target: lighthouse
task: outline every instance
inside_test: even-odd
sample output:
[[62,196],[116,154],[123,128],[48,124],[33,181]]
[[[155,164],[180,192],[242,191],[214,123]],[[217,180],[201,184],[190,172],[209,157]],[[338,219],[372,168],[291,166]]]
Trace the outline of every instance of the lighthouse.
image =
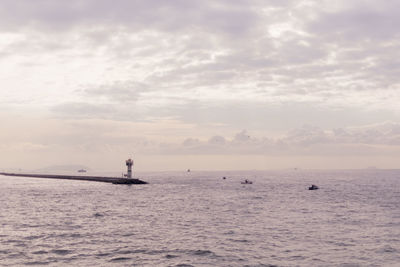
[[132,171],[133,161],[132,159],[128,159],[127,161],[126,159],[127,173],[127,178],[132,178]]

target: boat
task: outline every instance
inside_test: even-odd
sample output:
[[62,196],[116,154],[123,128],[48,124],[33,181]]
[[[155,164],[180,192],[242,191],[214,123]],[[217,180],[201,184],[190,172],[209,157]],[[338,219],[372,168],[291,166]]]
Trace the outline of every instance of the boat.
[[249,180],[245,179],[245,180],[240,183],[242,184],[252,184],[253,182]]
[[87,170],[83,169],[79,169],[78,172],[81,173],[87,172]]
[[310,186],[308,189],[311,190],[315,190],[319,189],[319,187],[315,185]]

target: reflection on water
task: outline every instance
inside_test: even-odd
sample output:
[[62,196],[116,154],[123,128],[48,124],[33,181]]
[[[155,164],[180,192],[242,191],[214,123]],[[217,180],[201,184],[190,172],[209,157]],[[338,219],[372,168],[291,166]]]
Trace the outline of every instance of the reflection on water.
[[[361,171],[329,171],[233,172],[195,172],[142,174],[142,178],[151,183],[147,185],[115,185],[92,182],[38,179],[0,176],[0,241],[0,265],[109,266],[133,265],[150,266],[328,266],[336,265],[349,266],[393,266],[400,261],[400,171],[365,170]],[[240,184],[244,177],[251,180],[254,184]],[[307,189],[313,183],[321,189],[313,191]]]

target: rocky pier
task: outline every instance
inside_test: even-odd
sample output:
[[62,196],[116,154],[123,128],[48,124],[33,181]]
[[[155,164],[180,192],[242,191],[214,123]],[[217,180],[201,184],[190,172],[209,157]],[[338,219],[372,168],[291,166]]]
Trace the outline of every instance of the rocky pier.
[[14,173],[0,172],[0,175],[9,176],[23,177],[38,178],[57,179],[76,180],[88,181],[103,182],[115,184],[147,184],[147,182],[134,178],[123,178],[113,177],[91,176],[83,176],[65,175],[45,174],[41,174],[19,173]]

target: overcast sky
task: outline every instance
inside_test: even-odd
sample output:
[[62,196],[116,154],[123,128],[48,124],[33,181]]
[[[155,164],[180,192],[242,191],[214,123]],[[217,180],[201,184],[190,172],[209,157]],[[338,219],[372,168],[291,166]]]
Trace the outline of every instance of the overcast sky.
[[209,0],[75,0],[63,1],[41,0],[0,0],[0,168],[40,168],[51,165],[78,164],[103,170],[124,170],[124,159],[133,156],[136,170],[225,169],[329,168],[400,167],[400,114],[399,95],[400,73],[400,2],[395,0],[338,0],[334,1],[314,0]]

